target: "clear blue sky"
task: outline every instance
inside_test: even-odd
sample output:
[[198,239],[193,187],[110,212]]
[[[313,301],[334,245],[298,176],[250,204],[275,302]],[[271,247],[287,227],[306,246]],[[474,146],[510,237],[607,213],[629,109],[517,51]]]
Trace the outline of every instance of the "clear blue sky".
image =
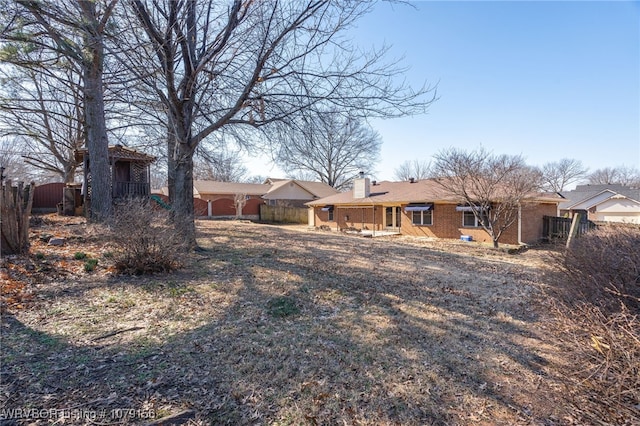
[[[374,177],[379,180],[391,180],[396,167],[406,160],[429,160],[439,150],[453,146],[468,150],[482,146],[498,154],[521,154],[530,165],[539,165],[562,158],[575,158],[591,169],[622,165],[640,167],[640,2],[620,1],[591,2],[511,1],[484,2],[425,1],[413,3],[414,7],[379,2],[372,14],[365,17],[353,31],[354,40],[365,48],[390,43],[393,57],[403,57],[402,63],[410,68],[405,77],[415,87],[423,83],[436,84],[439,100],[432,105],[428,114],[409,118],[371,121],[383,140],[381,159]],[[278,169],[267,169],[262,174],[276,176]]]

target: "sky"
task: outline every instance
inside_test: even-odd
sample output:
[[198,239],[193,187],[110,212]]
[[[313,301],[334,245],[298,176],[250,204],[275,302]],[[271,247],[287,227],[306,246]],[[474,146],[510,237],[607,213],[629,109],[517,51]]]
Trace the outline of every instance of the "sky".
[[[355,43],[364,48],[376,48],[386,44],[391,46],[389,59],[400,58],[400,64],[409,68],[407,73],[396,77],[417,88],[425,84],[436,86],[438,98],[424,115],[384,120],[377,119],[369,121],[383,140],[379,162],[372,177],[378,180],[393,180],[395,169],[405,161],[414,159],[429,162],[434,154],[451,147],[472,151],[482,147],[496,154],[522,155],[528,164],[538,166],[564,158],[578,159],[592,171],[603,167],[630,166],[640,168],[640,1],[596,1],[493,1],[420,1],[409,6],[380,2],[350,33]],[[254,175],[285,176],[280,170],[265,161],[253,159],[248,165]]]

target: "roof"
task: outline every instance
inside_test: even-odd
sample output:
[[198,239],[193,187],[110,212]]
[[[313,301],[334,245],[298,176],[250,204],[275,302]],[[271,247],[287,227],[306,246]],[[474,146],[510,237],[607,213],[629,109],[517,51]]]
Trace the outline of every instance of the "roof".
[[271,193],[282,187],[292,183],[297,185],[316,198],[322,198],[339,193],[339,191],[325,183],[321,182],[307,181],[303,181],[291,179],[271,179],[271,178],[266,181],[272,183],[271,188],[267,193]]
[[561,192],[561,196],[566,199],[559,205],[559,209],[565,210],[569,210],[576,206],[600,195],[611,194],[608,196],[604,196],[600,202],[608,199],[614,196],[619,195],[634,201],[640,202],[640,188],[634,188],[616,184],[611,184],[607,185],[578,185],[574,190]]
[[[124,160],[128,160],[146,163],[153,163],[157,158],[131,148],[125,147],[121,145],[108,146],[109,157],[115,159]],[[85,155],[88,155],[88,148],[83,148],[75,151],[75,157],[76,161],[83,161]]]
[[268,178],[264,184],[242,183],[227,182],[207,181],[194,181],[194,192],[197,194],[237,194],[241,193],[249,195],[255,195],[264,196],[277,190],[291,183],[297,185],[304,190],[312,195],[310,198],[320,198],[338,193],[338,191],[326,184],[321,182],[305,181],[300,181],[293,179],[276,179]]
[[[426,179],[412,182],[408,181],[402,181],[396,182],[386,181],[378,182],[370,185],[370,193],[369,197],[356,199],[353,195],[353,191],[344,192],[317,200],[305,203],[310,206],[315,206],[334,205],[369,206],[375,204],[404,204],[420,202],[457,203],[462,201],[457,197],[449,193],[433,179]],[[562,200],[557,194],[539,193],[532,195],[536,200],[557,203]]]
[[194,191],[194,195],[203,194],[218,194],[231,195],[238,194],[257,195],[261,196],[267,193],[272,185],[262,184],[243,183],[208,181],[193,181]]

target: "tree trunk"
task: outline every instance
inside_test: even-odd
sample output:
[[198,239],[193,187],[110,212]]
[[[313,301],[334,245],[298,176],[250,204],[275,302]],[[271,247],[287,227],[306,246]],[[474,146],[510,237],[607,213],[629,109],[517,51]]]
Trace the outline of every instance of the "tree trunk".
[[28,252],[29,244],[29,220],[33,199],[33,191],[35,186],[33,182],[25,188],[21,181],[16,188],[12,186],[11,180],[7,180],[5,185],[2,185],[0,193],[0,254],[22,254]]
[[86,49],[83,64],[84,70],[84,98],[86,141],[90,161],[89,165],[91,176],[91,198],[90,219],[97,221],[103,221],[111,218],[112,210],[111,181],[108,148],[108,140],[105,119],[103,89],[103,67],[104,55],[103,36],[96,31],[91,32],[87,31],[85,43]]
[[188,247],[192,249],[197,246],[195,232],[193,192],[193,151],[185,143],[176,143],[175,155],[169,155],[170,178],[170,200],[172,205],[175,225],[183,234]]

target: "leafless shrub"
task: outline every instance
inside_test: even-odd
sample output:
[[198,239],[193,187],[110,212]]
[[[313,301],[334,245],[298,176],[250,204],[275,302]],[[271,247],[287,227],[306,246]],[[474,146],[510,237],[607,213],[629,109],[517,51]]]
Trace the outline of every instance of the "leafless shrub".
[[610,314],[591,304],[584,303],[569,310],[566,305],[559,312],[558,318],[562,339],[566,348],[568,358],[572,360],[566,375],[570,404],[574,407],[574,415],[580,424],[614,424],[627,425],[640,423],[640,322],[638,317],[625,309]]
[[150,206],[147,200],[137,199],[131,199],[116,207],[111,229],[111,238],[116,248],[114,252],[114,264],[119,273],[138,275],[159,272],[167,272],[181,267],[180,255],[185,251],[186,242],[181,233],[173,224],[169,211],[154,209]]
[[640,227],[631,225],[610,225],[602,227],[575,240],[569,249],[557,259],[557,263],[567,282],[560,288],[565,293],[566,299],[578,302],[586,302],[602,308],[607,312],[615,312],[621,310],[623,305],[633,312],[638,312],[640,308]]
[[570,389],[569,395],[579,421],[588,424],[637,424],[640,420],[640,228],[632,226],[606,226],[583,236],[575,241],[571,248],[559,253],[554,259],[560,273],[556,275],[557,316],[561,339],[565,344],[571,364],[567,376]]

